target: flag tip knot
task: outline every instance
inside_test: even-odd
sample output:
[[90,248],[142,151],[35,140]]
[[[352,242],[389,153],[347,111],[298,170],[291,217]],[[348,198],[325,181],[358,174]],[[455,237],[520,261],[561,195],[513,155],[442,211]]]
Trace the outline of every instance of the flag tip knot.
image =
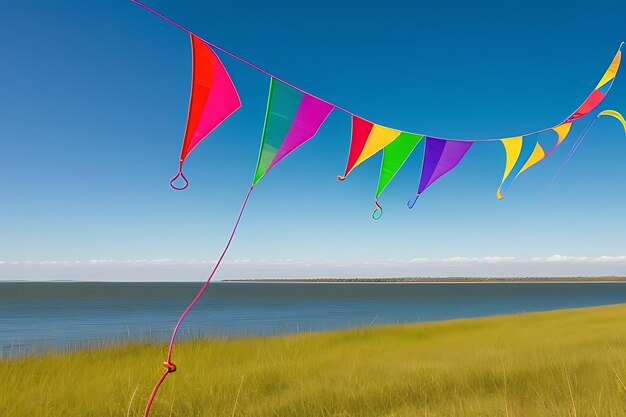
[[163,361],[163,366],[167,369],[167,373],[172,373],[176,372],[177,368],[175,364],[170,361],[165,361],[164,363]]
[[383,210],[381,205],[379,204],[377,200],[375,200],[375,204],[377,208],[373,211],[372,216],[372,217],[374,220],[378,220],[381,218]]

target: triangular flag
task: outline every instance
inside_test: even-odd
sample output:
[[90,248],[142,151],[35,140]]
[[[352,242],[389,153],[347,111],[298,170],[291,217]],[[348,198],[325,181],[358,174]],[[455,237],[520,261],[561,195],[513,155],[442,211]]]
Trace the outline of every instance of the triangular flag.
[[506,156],[506,161],[505,170],[502,178],[501,183],[496,193],[498,200],[503,198],[502,192],[502,187],[504,183],[510,174],[519,158],[521,152],[523,141],[523,137],[521,136],[509,138],[503,139],[502,138],[501,142],[504,147]]
[[191,33],[192,57],[192,83],[187,122],[179,163],[179,174],[170,182],[175,189],[173,183],[182,173],[182,166],[189,153],[213,130],[241,106],[241,102],[232,80],[218,57],[206,43]]
[[357,116],[352,115],[352,129],[351,142],[347,165],[344,175],[337,178],[342,180],[357,166],[395,140],[402,132],[398,130],[387,128],[367,121]]
[[568,134],[571,128],[572,123],[564,123],[560,125],[553,128],[552,129],[556,134],[557,132],[557,141],[553,148],[551,149],[554,149],[563,142],[563,141]]
[[425,136],[402,132],[395,140],[383,149],[383,157],[376,196],[377,199],[385,188],[393,178],[406,161],[416,146]]
[[420,180],[418,188],[417,197],[421,194],[438,179],[456,167],[473,144],[475,142],[469,141],[464,141],[450,140],[428,137],[426,137],[424,156]]
[[315,135],[334,107],[333,105],[297,90],[271,77],[269,94],[261,147],[253,183],[254,185],[281,160]]
[[534,165],[545,157],[545,152],[539,143],[537,142],[530,156],[516,176],[516,178],[523,172],[529,168]]
[[[503,188],[505,183],[507,183],[506,190],[508,190],[520,174],[540,161],[545,158],[547,154],[539,143],[538,139],[528,136],[522,137],[518,137],[503,139],[501,141],[505,149],[506,159],[506,165],[502,180],[496,194],[498,199],[503,199]],[[561,141],[561,136],[565,137],[569,128],[554,128]]]

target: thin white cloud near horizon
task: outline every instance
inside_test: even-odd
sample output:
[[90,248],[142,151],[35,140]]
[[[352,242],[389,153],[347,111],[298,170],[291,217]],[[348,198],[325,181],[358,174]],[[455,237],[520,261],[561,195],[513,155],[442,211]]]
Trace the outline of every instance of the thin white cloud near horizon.
[[[360,278],[389,277],[457,277],[492,276],[504,277],[557,276],[626,276],[626,255],[612,256],[571,256],[555,254],[550,256],[523,258],[504,256],[424,258],[368,260],[369,261],[286,259],[271,260],[237,259],[224,260],[215,280],[233,278]],[[202,281],[216,260],[176,259],[164,258],[160,259],[136,259],[44,260],[0,261],[0,281],[29,280],[37,281],[56,280],[101,281]]]

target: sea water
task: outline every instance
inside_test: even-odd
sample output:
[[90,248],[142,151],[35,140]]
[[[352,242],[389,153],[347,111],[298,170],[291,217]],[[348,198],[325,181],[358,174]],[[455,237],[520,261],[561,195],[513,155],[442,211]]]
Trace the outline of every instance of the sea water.
[[[204,296],[188,316],[181,328],[180,336],[241,337],[339,329],[393,323],[408,323],[622,303],[626,303],[626,283],[218,283],[211,283]],[[105,345],[127,340],[166,341],[179,316],[202,284],[198,283],[144,283],[15,282],[0,284],[0,357],[10,357],[56,349],[66,349]]]

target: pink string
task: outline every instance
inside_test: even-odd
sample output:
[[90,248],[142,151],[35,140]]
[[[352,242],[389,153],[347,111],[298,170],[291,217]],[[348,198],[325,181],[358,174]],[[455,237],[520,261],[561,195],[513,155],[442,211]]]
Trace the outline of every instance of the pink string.
[[152,403],[161,385],[164,381],[167,375],[176,371],[176,365],[171,361],[172,353],[177,333],[181,324],[186,316],[203,294],[221,263],[232,241],[251,193],[254,187],[254,185],[250,187],[250,188],[245,198],[233,229],[226,245],[209,276],[194,298],[181,315],[172,333],[168,348],[167,359],[163,364],[166,369],[155,385],[149,398],[145,408],[144,417],[148,417]]

